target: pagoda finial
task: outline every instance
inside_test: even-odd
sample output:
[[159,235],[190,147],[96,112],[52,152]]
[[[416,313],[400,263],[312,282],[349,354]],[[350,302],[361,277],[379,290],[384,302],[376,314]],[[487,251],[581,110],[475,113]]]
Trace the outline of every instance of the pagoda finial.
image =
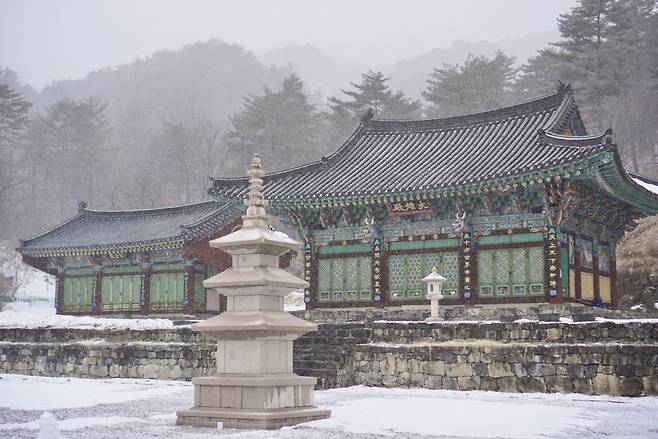
[[245,203],[247,207],[247,211],[246,213],[248,217],[259,217],[267,215],[265,211],[266,202],[263,195],[263,178],[264,172],[259,154],[254,153],[251,165],[247,173],[249,177],[249,189],[248,196]]

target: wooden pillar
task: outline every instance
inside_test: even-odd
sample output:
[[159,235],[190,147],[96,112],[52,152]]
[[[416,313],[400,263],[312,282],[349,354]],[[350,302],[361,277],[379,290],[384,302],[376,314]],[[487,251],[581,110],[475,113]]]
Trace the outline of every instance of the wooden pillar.
[[65,272],[64,267],[59,266],[61,267],[57,267],[56,286],[56,295],[55,300],[56,314],[64,314],[64,288]]
[[94,269],[95,273],[94,288],[94,302],[92,306],[93,308],[93,314],[100,315],[102,311],[102,272],[102,266],[100,261],[96,261]]
[[616,258],[616,251],[612,249],[614,248],[612,242],[610,246],[611,247],[610,256],[610,269],[611,307],[616,308],[618,304],[617,283]]
[[[594,301],[600,301],[601,297],[600,296],[600,289],[599,268],[598,247],[593,240],[592,247],[593,254],[592,259],[593,283],[593,291]],[[594,250],[596,247],[596,251]]]
[[579,250],[577,245],[574,245],[574,268],[575,290],[575,298],[578,300],[582,300],[582,293],[581,270],[581,254]]
[[194,290],[195,276],[194,259],[186,259],[185,262],[184,288],[183,311],[186,314],[194,314]]
[[141,292],[140,309],[140,313],[144,314],[148,314],[150,310],[150,289],[152,269],[152,265],[148,257],[142,262],[141,285]]
[[545,276],[547,301],[551,303],[562,303],[563,292],[562,282],[560,274],[561,265],[560,258],[560,247],[558,241],[558,226],[548,225],[545,241]]

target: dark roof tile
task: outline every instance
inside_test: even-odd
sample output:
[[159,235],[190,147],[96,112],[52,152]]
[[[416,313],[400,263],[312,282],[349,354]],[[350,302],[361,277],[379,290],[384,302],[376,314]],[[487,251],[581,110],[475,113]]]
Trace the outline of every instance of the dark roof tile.
[[78,215],[48,231],[34,237],[22,241],[18,250],[24,252],[65,248],[88,248],[147,243],[160,241],[183,240],[191,240],[208,234],[224,223],[239,216],[239,211],[224,203],[213,201],[165,208],[138,210],[110,211],[102,211],[83,208]]
[[[517,174],[573,160],[602,148],[602,142],[597,143],[601,136],[582,136],[581,147],[575,148],[564,136],[546,137],[549,132],[561,132],[568,118],[578,111],[570,91],[563,91],[552,95],[521,104],[478,114],[431,120],[371,120],[361,126],[339,150],[320,161],[307,165],[266,175],[264,179],[264,191],[270,200],[297,200],[321,197],[340,197],[370,194],[387,194],[421,189],[443,188],[484,181]],[[247,180],[243,178],[214,179],[209,193],[225,199],[241,200],[246,193]]]

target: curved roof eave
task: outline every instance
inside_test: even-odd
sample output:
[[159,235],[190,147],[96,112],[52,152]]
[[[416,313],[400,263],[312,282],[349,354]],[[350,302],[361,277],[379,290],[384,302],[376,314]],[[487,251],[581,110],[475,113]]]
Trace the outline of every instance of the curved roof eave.
[[619,200],[634,207],[642,213],[646,215],[651,215],[658,214],[658,195],[635,182],[622,165],[620,155],[617,146],[613,144],[611,150],[612,156],[598,165],[598,179],[602,186],[606,191]]

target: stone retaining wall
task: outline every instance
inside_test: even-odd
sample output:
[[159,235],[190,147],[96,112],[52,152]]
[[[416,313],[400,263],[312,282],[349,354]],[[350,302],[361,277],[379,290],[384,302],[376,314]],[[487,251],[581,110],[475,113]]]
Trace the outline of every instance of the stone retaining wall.
[[204,343],[154,342],[129,342],[121,343],[89,340],[70,343],[34,343],[0,342],[0,373],[17,373],[31,375],[88,377],[95,378],[132,378],[188,380],[195,376],[203,376],[214,373],[216,345]]
[[[295,372],[318,377],[318,387],[337,387],[358,384],[389,386],[413,386],[444,389],[599,393],[631,395],[658,394],[658,322],[545,323],[526,321],[510,323],[490,322],[447,322],[430,324],[414,322],[381,322],[320,325],[319,332],[308,334],[295,342]],[[23,329],[0,329],[0,373],[16,373],[53,376],[188,379],[214,373],[216,344],[188,327],[166,330],[132,331],[121,330]]]
[[348,366],[353,372],[354,384],[392,387],[407,386],[454,390],[486,390],[512,392],[549,392],[622,395],[629,396],[658,395],[658,347],[639,344],[613,345],[582,344],[570,345],[563,344],[543,345],[524,343],[475,342],[471,343],[447,343],[422,346],[361,345],[352,354]]
[[[567,318],[585,314],[597,317],[618,318],[635,318],[658,317],[658,312],[645,313],[641,311],[621,310],[588,306],[573,302],[558,304],[541,303],[533,304],[507,304],[467,306],[459,305],[442,305],[439,309],[440,316],[443,320],[454,321],[487,321],[495,320],[508,322],[520,319],[529,319],[538,320],[542,315],[555,314]],[[422,321],[430,316],[430,305],[389,306],[384,308],[351,308],[317,309],[293,312],[304,319],[320,323],[369,322],[378,320],[401,321]]]

